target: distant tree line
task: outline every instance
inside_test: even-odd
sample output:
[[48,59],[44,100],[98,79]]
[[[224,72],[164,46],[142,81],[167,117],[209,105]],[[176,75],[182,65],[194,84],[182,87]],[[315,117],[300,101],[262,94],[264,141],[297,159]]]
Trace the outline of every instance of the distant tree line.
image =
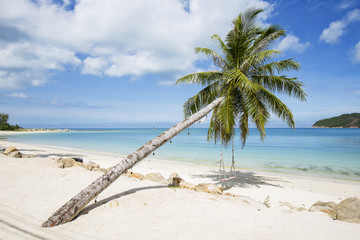
[[11,125],[8,123],[9,115],[5,113],[0,113],[0,130],[7,131],[12,131],[21,129],[21,127],[17,125],[19,124],[13,125]]
[[316,122],[313,126],[314,127],[329,127],[329,128],[333,127],[337,127],[350,128],[350,127],[355,128],[360,128],[360,113],[354,113],[350,114],[344,114],[336,117],[320,120]]

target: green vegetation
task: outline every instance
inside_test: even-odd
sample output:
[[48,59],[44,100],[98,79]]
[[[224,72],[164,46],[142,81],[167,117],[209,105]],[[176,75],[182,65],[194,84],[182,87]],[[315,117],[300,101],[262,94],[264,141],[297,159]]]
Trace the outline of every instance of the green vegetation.
[[21,129],[21,126],[20,128],[17,124],[15,125],[11,125],[8,123],[9,115],[5,113],[0,113],[0,130],[5,131],[13,131]]
[[317,127],[336,128],[360,128],[360,113],[353,113],[351,114],[344,114],[336,117],[320,120],[316,122],[313,126],[313,127]]
[[262,140],[265,136],[265,125],[270,118],[270,111],[287,123],[292,129],[296,126],[291,110],[274,94],[279,93],[288,95],[304,101],[306,100],[306,94],[302,87],[302,83],[294,78],[279,74],[300,69],[300,64],[292,59],[278,60],[280,51],[270,49],[281,37],[285,36],[285,31],[279,25],[269,25],[264,28],[256,25],[256,17],[264,10],[250,9],[237,17],[233,22],[233,28],[227,35],[224,41],[216,34],[211,37],[218,45],[219,52],[206,48],[197,47],[195,51],[206,55],[211,58],[218,70],[193,73],[178,79],[176,83],[181,83],[201,85],[203,89],[184,103],[184,117],[190,116],[220,97],[224,98],[220,105],[214,108],[212,115],[208,132],[208,139],[219,140],[226,144],[230,142],[235,132],[236,127],[240,128],[243,146],[249,133],[249,122],[254,123],[260,133]]

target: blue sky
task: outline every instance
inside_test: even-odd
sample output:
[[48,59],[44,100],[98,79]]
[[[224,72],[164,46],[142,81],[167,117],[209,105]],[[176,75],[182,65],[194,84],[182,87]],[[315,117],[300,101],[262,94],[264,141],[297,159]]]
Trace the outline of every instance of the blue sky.
[[[241,12],[250,7],[262,8],[266,10],[259,19],[259,24],[280,24],[287,32],[287,36],[273,46],[283,52],[282,58],[294,58],[301,63],[302,69],[287,75],[298,77],[304,84],[309,97],[306,103],[283,96],[279,96],[292,109],[298,127],[310,127],[316,120],[345,113],[360,112],[360,2],[355,0],[338,1],[302,0],[297,1],[227,0],[160,0],[156,1],[140,0],[127,1],[67,0],[60,1],[40,0],[0,0],[0,111],[10,114],[10,123],[28,127],[153,127],[168,127],[182,119],[182,104],[189,97],[193,96],[200,88],[195,86],[173,85],[177,78],[196,71],[205,71],[214,68],[208,59],[194,53],[194,46],[216,48],[210,38],[215,33],[224,38],[231,27],[231,21]],[[281,120],[273,117],[267,127],[285,127]]]

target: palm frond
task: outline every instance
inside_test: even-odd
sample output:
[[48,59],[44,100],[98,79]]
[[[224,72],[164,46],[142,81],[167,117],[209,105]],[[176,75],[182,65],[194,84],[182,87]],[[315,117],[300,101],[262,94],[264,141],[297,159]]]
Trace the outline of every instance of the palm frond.
[[234,90],[230,87],[229,86],[228,91],[222,103],[218,106],[217,116],[222,127],[225,133],[228,134],[232,132],[234,128],[235,124],[236,114],[236,109],[234,105],[233,96],[232,91]]
[[235,69],[234,69],[224,73],[224,78],[227,79],[228,84],[230,82],[236,86],[238,88],[245,91],[257,91],[257,84],[253,83],[253,81],[252,81],[239,70]]
[[216,83],[211,84],[204,88],[199,92],[197,94],[190,98],[184,103],[183,108],[184,116],[187,117],[195,113],[201,109],[209,104],[218,97],[218,83],[214,82]]
[[273,75],[289,71],[296,70],[296,71],[300,69],[300,64],[292,59],[288,59],[284,60],[273,62],[268,63],[264,65],[258,66],[252,70],[251,69],[251,74],[254,73],[255,75],[258,74],[266,74]]
[[248,113],[251,118],[251,120],[256,126],[260,134],[260,136],[262,140],[264,139],[266,135],[265,130],[265,126],[270,117],[270,113],[267,108],[266,104],[264,103],[264,99],[262,99],[262,97],[258,92],[256,93],[249,92],[249,93],[245,95],[244,100],[244,106],[247,110]]
[[247,71],[252,69],[252,68],[265,63],[265,64],[271,60],[273,58],[280,54],[282,52],[275,50],[267,50],[263,51],[255,53],[247,58],[247,60],[241,65],[240,70],[243,71]]
[[212,140],[216,143],[220,140],[222,144],[226,146],[230,143],[233,136],[235,132],[234,131],[226,132],[225,128],[222,126],[220,118],[219,108],[217,107],[216,107],[213,112],[209,126],[208,133],[207,137],[208,141]]
[[200,72],[187,75],[181,78],[176,81],[176,84],[183,83],[187,84],[189,83],[196,84],[204,86],[206,86],[212,83],[213,82],[218,80],[222,78],[223,74],[221,71],[210,71],[206,72]]
[[261,34],[254,42],[251,48],[251,52],[250,55],[252,55],[260,51],[266,50],[273,41],[283,36],[285,36],[285,30],[284,30],[278,25],[270,25],[270,26],[264,29]]
[[289,127],[291,128],[295,128],[295,121],[292,113],[290,109],[279,99],[273,94],[265,89],[261,89],[261,93],[266,101],[267,105],[271,108],[272,112],[274,113],[280,118],[284,121],[286,121]]
[[210,38],[216,41],[221,50],[225,53],[226,53],[228,49],[226,45],[222,40],[219,35],[215,34]]
[[213,60],[214,65],[221,68],[222,69],[227,65],[226,61],[222,58],[222,56],[213,50],[209,49],[210,48],[205,48],[197,47],[196,49],[195,47],[195,52],[198,53],[203,53],[208,56],[212,58]]
[[249,116],[246,110],[247,109],[244,109],[241,114],[239,121],[240,137],[242,143],[242,147],[244,147],[248,136],[249,134]]
[[257,83],[262,86],[263,86],[271,91],[289,95],[290,97],[294,97],[302,101],[306,101],[307,94],[306,93],[302,86],[303,86],[302,82],[298,81],[297,82],[297,78],[289,78],[285,76],[274,76],[262,75],[260,76],[253,76],[252,79]]
[[240,31],[247,33],[250,31],[253,31],[256,27],[256,18],[258,14],[264,11],[265,10],[260,9],[250,8],[243,13],[238,16],[233,22],[234,26],[234,28]]

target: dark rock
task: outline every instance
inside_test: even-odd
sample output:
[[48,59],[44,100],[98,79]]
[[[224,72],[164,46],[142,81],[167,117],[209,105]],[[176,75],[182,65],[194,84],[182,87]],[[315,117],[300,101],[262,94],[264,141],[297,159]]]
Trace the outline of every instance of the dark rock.
[[83,159],[81,158],[72,158],[77,162],[83,163]]

